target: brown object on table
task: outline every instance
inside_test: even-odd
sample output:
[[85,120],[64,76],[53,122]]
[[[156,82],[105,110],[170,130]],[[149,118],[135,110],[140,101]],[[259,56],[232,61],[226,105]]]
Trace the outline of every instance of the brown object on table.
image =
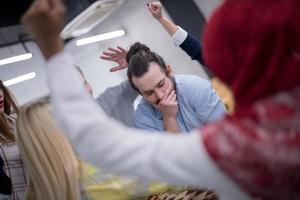
[[148,197],[148,200],[217,200],[219,199],[217,195],[214,191],[210,190],[190,188],[187,189],[181,192],[177,193],[166,192],[158,194],[155,194]]

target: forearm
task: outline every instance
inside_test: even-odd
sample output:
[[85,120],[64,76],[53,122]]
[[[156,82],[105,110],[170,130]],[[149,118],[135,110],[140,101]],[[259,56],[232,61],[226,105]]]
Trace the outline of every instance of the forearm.
[[52,39],[50,38],[46,39],[42,38],[46,41],[41,42],[37,41],[38,45],[40,48],[46,60],[50,59],[52,57],[58,53],[63,51],[64,47],[64,43],[62,39],[58,39],[56,38]]
[[[175,45],[177,46],[177,45],[181,47],[193,60],[195,60],[199,61],[203,66],[204,64],[202,57],[202,50],[201,43],[192,35],[188,35],[185,30],[181,29],[179,30],[178,26],[168,19],[166,17],[162,16],[163,17],[157,18],[157,20],[164,28],[169,34],[170,36],[174,36],[174,34],[178,31],[185,32],[186,35],[184,40],[183,41],[183,36],[181,39],[177,38],[179,39],[172,38]],[[177,40],[181,40],[182,39],[181,43]],[[176,42],[174,41],[175,39],[176,41]]]
[[176,32],[178,28],[176,24],[175,24],[171,21],[165,17],[162,17],[158,19],[157,20],[170,35],[171,36]]
[[163,122],[165,131],[168,131],[172,133],[179,133],[180,131],[179,127],[177,123],[176,116],[175,118],[163,117]]

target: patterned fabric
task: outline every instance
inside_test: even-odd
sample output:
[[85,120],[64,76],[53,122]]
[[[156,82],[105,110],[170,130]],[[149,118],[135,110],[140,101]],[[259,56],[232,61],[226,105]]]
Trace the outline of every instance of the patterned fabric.
[[7,195],[11,194],[11,181],[10,179],[6,174],[3,169],[4,163],[1,157],[0,158],[0,200],[6,199],[4,198],[8,196]]
[[[17,200],[24,199],[25,195],[26,187],[26,180],[24,167],[19,150],[17,146],[16,142],[7,142],[5,143],[1,143],[0,146],[0,155],[2,158],[4,162],[4,169],[7,175],[11,178],[12,184],[12,194],[10,195],[10,199],[13,200]],[[15,120],[15,116],[8,116],[8,121],[11,125],[13,127]]]
[[209,153],[221,169],[225,172],[254,197],[262,199],[300,199],[300,89],[294,89],[300,86],[299,76],[300,72],[300,28],[299,24],[300,14],[300,0],[227,0],[218,8],[209,21],[204,34],[203,56],[206,63],[219,78],[231,88],[235,98],[235,113],[221,121],[205,127],[201,130],[204,143]]
[[221,169],[225,172],[254,197],[267,200],[276,199],[286,199],[293,200],[300,199],[300,101],[300,86],[298,88],[289,92],[281,93],[273,97],[258,102],[248,109],[247,113],[252,113],[247,116],[236,116],[228,117],[221,121],[205,127],[201,130],[204,143],[209,154]]
[[171,192],[167,192],[159,194],[157,194],[149,196],[148,200],[216,200],[218,199],[217,195],[214,191],[199,189],[197,189],[190,188],[183,191],[177,193]]

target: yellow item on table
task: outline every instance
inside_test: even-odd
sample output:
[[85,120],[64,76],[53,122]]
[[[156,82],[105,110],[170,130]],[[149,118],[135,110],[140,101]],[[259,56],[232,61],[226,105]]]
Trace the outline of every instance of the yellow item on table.
[[145,199],[152,194],[155,194],[170,191],[178,191],[182,188],[178,187],[173,187],[169,185],[161,183],[144,183],[140,181],[136,180],[132,178],[125,178],[121,177],[108,173],[107,173],[100,169],[98,169],[91,165],[84,162],[83,167],[83,188],[85,192],[87,197],[92,200],[124,200],[128,199],[132,200],[133,199],[137,200],[141,199]]
[[222,81],[215,77],[214,76],[211,80],[213,88],[215,89],[218,95],[222,100],[229,113],[232,113],[234,109],[235,105],[234,97],[233,96],[232,92],[229,87],[225,85]]

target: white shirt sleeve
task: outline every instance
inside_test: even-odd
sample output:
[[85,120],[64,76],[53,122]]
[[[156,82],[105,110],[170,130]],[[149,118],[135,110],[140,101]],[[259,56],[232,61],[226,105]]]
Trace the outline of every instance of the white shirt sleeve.
[[95,165],[117,173],[137,176],[146,180],[155,180],[177,185],[185,185],[206,187],[215,189],[222,199],[247,199],[246,195],[228,178],[216,167],[207,154],[198,131],[193,132],[188,135],[183,134],[177,135],[167,134],[150,134],[145,131],[127,128],[113,119],[106,116],[101,109],[84,90],[76,71],[72,65],[72,59],[66,54],[62,53],[53,57],[47,64],[47,79],[50,91],[54,114],[57,121],[70,140],[76,152]]
[[177,26],[177,30],[172,36],[172,38],[171,36],[173,42],[175,46],[179,46],[183,43],[186,38],[188,34],[186,31],[179,26]]

